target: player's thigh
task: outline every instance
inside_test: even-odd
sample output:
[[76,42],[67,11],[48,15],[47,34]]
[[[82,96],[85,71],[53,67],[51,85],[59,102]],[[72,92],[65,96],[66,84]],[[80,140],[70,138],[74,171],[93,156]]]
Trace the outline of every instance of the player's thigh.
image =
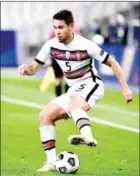
[[48,106],[49,109],[52,104],[54,107],[54,104],[56,108],[57,106],[57,109],[54,109],[53,107],[53,111],[59,111],[58,114],[64,118],[67,118],[69,116],[68,107],[70,101],[70,97],[66,94],[64,94],[62,95],[58,97],[57,97],[50,102]]
[[68,106],[68,110],[69,112],[77,108],[80,108],[86,111],[90,109],[90,107],[88,103],[89,102],[85,102],[87,101],[82,97],[78,95],[74,95],[72,96],[71,96],[69,105]]
[[56,122],[54,121],[59,120],[67,117],[68,116],[66,111],[65,108],[63,108],[62,104],[58,102],[61,102],[61,98],[62,100],[61,96],[56,98],[52,101],[46,106],[45,107],[40,114],[40,123],[43,124],[51,122]]
[[63,109],[58,105],[54,103],[51,103],[47,105],[40,114],[40,120],[43,121],[50,120],[55,121],[64,117],[66,114],[65,110]]

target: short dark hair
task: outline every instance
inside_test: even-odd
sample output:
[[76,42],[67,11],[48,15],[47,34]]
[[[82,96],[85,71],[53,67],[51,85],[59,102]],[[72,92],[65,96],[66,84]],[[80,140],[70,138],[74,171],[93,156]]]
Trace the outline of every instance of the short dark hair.
[[53,19],[60,20],[64,20],[67,25],[72,24],[70,23],[74,23],[74,20],[72,12],[68,10],[64,9],[65,10],[61,10],[54,15],[53,18]]

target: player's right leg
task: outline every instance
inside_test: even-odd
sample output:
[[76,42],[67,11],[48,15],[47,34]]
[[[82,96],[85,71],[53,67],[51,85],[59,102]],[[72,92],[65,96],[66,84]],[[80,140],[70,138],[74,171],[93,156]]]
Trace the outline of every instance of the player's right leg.
[[[47,160],[42,168],[41,168],[36,171],[44,172],[51,171],[55,171],[56,157],[55,141],[56,141],[55,123],[55,121],[63,118],[67,115],[64,109],[62,108],[57,104],[54,103],[56,102],[52,102],[46,106],[40,114],[40,136],[41,138],[42,146],[46,154]],[[59,97],[56,99],[60,98],[61,101],[61,97]]]

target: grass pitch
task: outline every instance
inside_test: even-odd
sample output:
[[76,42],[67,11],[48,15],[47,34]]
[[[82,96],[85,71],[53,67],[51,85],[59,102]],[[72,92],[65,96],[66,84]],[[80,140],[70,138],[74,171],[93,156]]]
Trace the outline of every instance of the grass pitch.
[[[139,134],[134,132],[124,130],[102,125],[103,124],[92,123],[92,129],[95,137],[99,144],[96,148],[90,148],[87,146],[76,146],[70,145],[67,141],[68,135],[79,134],[79,132],[72,120],[61,120],[56,123],[57,137],[57,141],[56,145],[57,153],[64,151],[71,151],[77,154],[80,159],[80,168],[76,175],[83,176],[139,176]],[[56,172],[38,173],[35,171],[42,166],[46,158],[43,150],[41,146],[39,130],[39,116],[40,109],[23,106],[2,101],[1,104],[1,175],[4,176],[55,176],[63,175]],[[93,109],[89,111],[89,115],[92,116],[122,125],[126,125],[133,128],[139,128],[139,119],[138,115],[133,115],[133,113],[138,113],[139,109],[139,95],[134,93],[134,101],[130,104],[126,104],[123,97],[120,92],[106,90],[104,98]],[[47,104],[50,100],[54,98],[54,88],[53,84],[47,92],[43,93],[39,91],[40,80],[15,77],[3,77],[1,81],[1,94],[11,98],[16,98],[20,100],[35,102],[39,104]]]

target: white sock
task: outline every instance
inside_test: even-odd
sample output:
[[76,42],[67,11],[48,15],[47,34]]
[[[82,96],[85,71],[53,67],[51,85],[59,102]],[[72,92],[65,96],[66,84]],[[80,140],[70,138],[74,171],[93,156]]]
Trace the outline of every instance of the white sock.
[[90,125],[89,118],[86,112],[83,110],[79,108],[76,109],[72,110],[74,111],[71,111],[72,118],[73,118],[75,123],[79,129],[81,133],[83,136],[91,141],[93,140],[93,137]]
[[82,135],[88,139],[90,140],[88,141],[92,141],[93,140],[93,136],[91,131],[91,127],[89,126],[84,126],[84,127],[80,129],[82,130],[80,130]]
[[55,140],[56,140],[55,127],[51,125],[47,125],[49,126],[41,126],[40,128],[40,132],[42,144],[46,154],[47,158],[47,162],[52,163],[56,163],[56,155]]

